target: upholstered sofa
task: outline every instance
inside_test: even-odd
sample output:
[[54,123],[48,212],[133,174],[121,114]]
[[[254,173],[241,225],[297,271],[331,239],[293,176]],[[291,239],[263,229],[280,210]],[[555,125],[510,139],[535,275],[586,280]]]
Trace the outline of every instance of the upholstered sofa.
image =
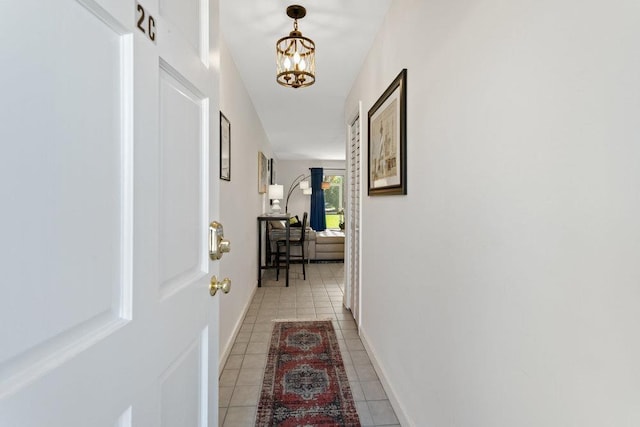
[[[305,244],[305,258],[311,261],[337,261],[344,260],[344,242],[345,236],[343,230],[333,230],[315,231],[309,227],[306,227]],[[286,231],[284,227],[272,221],[269,226],[269,237],[271,250],[275,253],[275,242],[281,239],[285,239]],[[297,239],[300,237],[301,227],[290,227],[290,239]],[[298,254],[300,249],[292,246],[291,250]]]
[[309,259],[313,260],[344,260],[344,246],[345,236],[342,230],[327,230],[312,233],[315,234],[315,255]]

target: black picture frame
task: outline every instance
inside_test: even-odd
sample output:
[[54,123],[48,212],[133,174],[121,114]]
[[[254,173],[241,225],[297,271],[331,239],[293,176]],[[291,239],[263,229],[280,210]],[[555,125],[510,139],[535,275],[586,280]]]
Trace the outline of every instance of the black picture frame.
[[272,159],[269,159],[269,164],[270,176],[269,183],[273,185],[273,184],[277,184],[276,183],[275,161],[274,158],[270,158]]
[[403,69],[370,109],[368,113],[368,195],[372,196],[385,195],[407,195],[407,175],[406,124],[406,99],[407,69]]
[[220,111],[220,176],[220,180],[231,181],[231,149],[230,145],[231,137],[231,126],[230,122],[224,114]]

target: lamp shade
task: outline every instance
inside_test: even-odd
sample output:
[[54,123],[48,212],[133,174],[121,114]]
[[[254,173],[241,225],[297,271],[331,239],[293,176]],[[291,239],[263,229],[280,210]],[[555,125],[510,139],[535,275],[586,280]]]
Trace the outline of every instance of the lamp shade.
[[305,180],[304,180],[300,182],[299,187],[303,191],[310,188],[309,186],[309,182]]
[[284,194],[283,193],[283,185],[273,184],[275,185],[269,185],[268,190],[269,199],[273,200],[276,199],[283,199]]

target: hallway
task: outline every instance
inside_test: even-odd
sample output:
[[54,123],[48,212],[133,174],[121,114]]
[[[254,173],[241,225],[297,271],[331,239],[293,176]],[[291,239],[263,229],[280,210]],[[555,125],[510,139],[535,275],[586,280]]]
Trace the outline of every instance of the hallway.
[[275,280],[273,271],[266,272],[262,287],[257,290],[220,377],[219,425],[227,427],[253,426],[261,388],[263,371],[266,363],[273,319],[332,319],[356,406],[362,426],[398,426],[398,421],[359,337],[351,313],[342,307],[344,264],[340,263],[310,264],[306,266],[306,280],[302,280],[301,264],[292,265],[290,287],[285,289],[282,274],[279,282]]

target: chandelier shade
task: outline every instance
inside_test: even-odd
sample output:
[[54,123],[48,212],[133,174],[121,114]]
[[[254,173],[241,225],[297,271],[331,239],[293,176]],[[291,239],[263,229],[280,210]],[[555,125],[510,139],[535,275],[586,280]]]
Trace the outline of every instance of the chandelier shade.
[[293,30],[286,36],[279,39],[276,44],[277,82],[284,86],[295,88],[310,86],[315,82],[315,42],[309,38],[304,37],[298,29],[298,24],[297,20],[303,18],[306,14],[306,9],[298,5],[292,5],[287,8],[287,15],[294,19],[294,23]]

